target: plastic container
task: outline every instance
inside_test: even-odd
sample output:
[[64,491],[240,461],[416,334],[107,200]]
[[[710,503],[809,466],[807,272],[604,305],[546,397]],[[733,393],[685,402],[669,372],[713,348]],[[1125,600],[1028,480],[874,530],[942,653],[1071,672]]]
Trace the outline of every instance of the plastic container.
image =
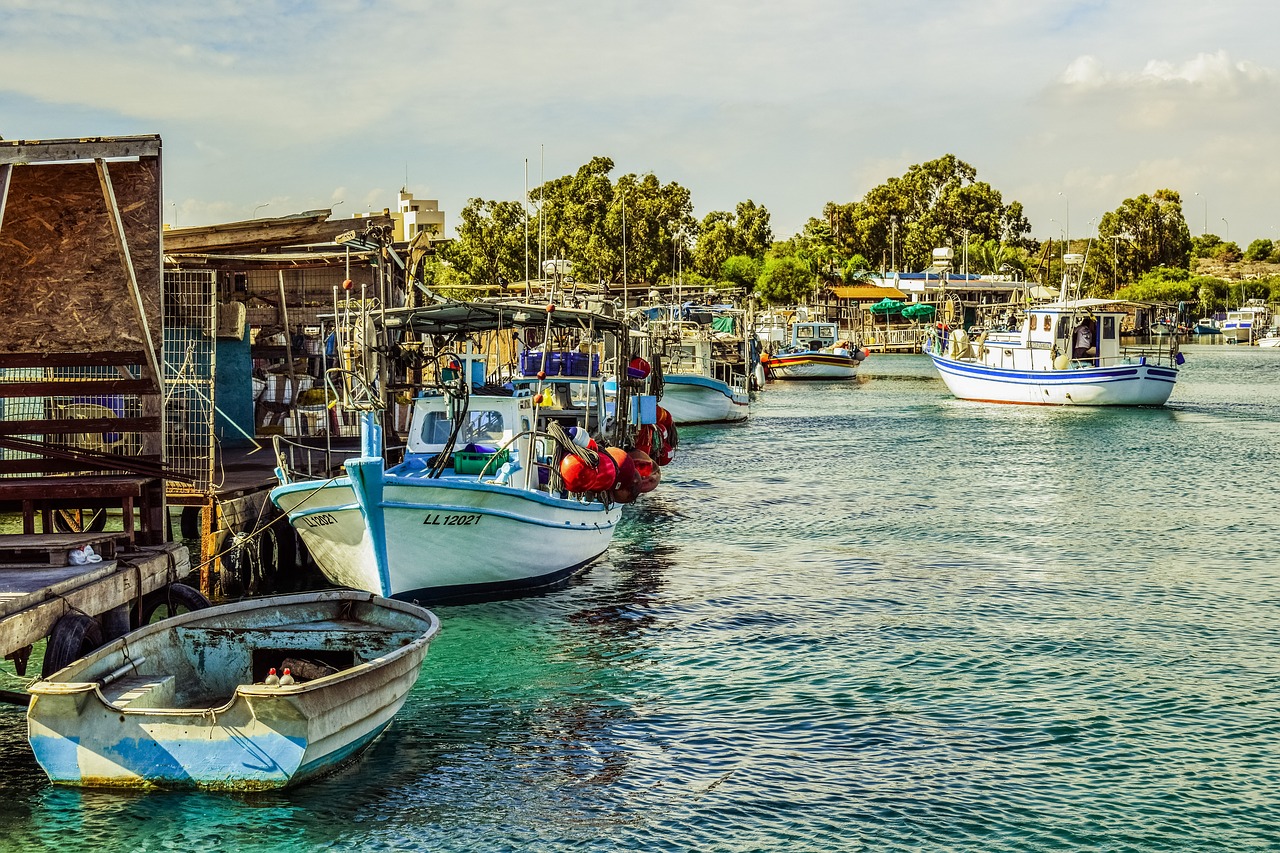
[[[543,350],[531,350],[523,351],[521,358],[521,371],[523,376],[536,376],[543,368]],[[568,357],[576,354],[557,351],[547,352],[546,363],[546,376],[557,376],[565,373],[566,361]]]
[[599,353],[591,353],[567,352],[563,354],[566,360],[565,375],[574,376],[599,376]]
[[509,461],[510,455],[507,449],[495,452],[494,448],[486,448],[469,444],[469,448],[454,452],[453,467],[455,474],[479,474],[488,467],[488,471],[495,474],[502,465]]

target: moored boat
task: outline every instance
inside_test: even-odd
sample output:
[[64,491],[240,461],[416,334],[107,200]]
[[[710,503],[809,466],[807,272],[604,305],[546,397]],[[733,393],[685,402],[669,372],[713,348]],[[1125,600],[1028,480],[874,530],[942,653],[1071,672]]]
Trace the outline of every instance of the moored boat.
[[859,363],[867,357],[865,349],[854,347],[851,342],[838,340],[838,328],[835,322],[808,321],[793,323],[791,331],[791,343],[768,357],[767,368],[774,379],[793,380],[805,379],[822,380],[850,379],[855,378]]
[[[1016,331],[981,333],[971,340],[962,329],[935,328],[926,348],[947,388],[959,399],[1005,403],[1100,406],[1105,405],[1159,406],[1168,401],[1184,359],[1177,347],[1177,336],[1167,336],[1168,343],[1157,347],[1123,347],[1119,341],[1124,303],[1105,299],[1061,299],[1031,306]],[[1064,298],[1075,282],[1073,278],[1083,259],[1079,254],[1066,255],[1067,272],[1061,293]]]
[[1251,299],[1238,309],[1228,311],[1222,325],[1222,334],[1226,342],[1232,344],[1251,343],[1261,336],[1269,318],[1269,312],[1263,300]]
[[[325,772],[358,754],[387,728],[419,676],[422,662],[440,624],[434,615],[420,608],[364,593],[335,590],[244,601],[186,613],[142,628],[95,651],[28,688],[33,696],[28,712],[29,741],[38,762],[54,783],[77,786],[196,788],[240,791],[287,787]],[[288,668],[291,683],[268,684],[268,675]]]
[[[402,462],[390,463],[383,439],[382,413],[386,405],[380,393],[349,402],[352,408],[364,407],[360,457],[347,460],[343,476],[316,478],[291,473],[278,447],[280,483],[270,497],[287,516],[323,573],[334,583],[401,599],[423,602],[472,600],[528,593],[560,584],[607,550],[624,503],[657,484],[652,460],[643,453],[630,466],[603,451],[607,432],[614,451],[632,443],[638,426],[656,423],[656,414],[637,405],[634,417],[618,418],[618,412],[630,412],[628,386],[606,412],[601,376],[592,369],[574,381],[592,406],[563,407],[570,383],[553,384],[549,376],[533,376],[533,386],[498,386],[486,380],[486,356],[452,345],[520,327],[540,329],[544,339],[557,331],[584,335],[587,341],[604,332],[625,341],[628,327],[621,320],[586,311],[508,303],[473,302],[369,313],[394,344],[380,344],[370,351],[394,350],[404,364],[382,369],[389,375],[420,371],[423,378],[408,385],[408,427]],[[584,462],[596,477],[573,480],[565,472],[569,456]],[[594,436],[600,446],[581,447],[569,435]],[[353,394],[368,383],[353,381]],[[346,371],[363,377],[365,369]]]
[[723,306],[670,305],[644,308],[645,325],[638,337],[642,355],[661,369],[660,401],[677,425],[735,422],[748,419],[750,402],[748,366],[753,364],[751,342],[744,333],[742,312]]

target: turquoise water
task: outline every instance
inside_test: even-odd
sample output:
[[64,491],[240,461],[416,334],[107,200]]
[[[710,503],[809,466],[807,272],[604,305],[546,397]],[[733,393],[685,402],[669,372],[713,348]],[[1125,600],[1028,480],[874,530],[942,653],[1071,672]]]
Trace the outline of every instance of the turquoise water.
[[954,401],[919,356],[872,356],[857,383],[771,385],[744,426],[684,429],[679,455],[659,490],[631,509],[608,557],[570,588],[536,599],[447,608],[419,684],[390,732],[354,767],[288,793],[248,797],[179,793],[125,794],[52,789],[27,750],[22,712],[0,708],[0,846],[5,849],[186,850],[787,850],[840,851],[1280,850],[1280,545],[1273,480],[1280,467],[1280,351],[1194,346],[1171,403],[1159,410],[1088,410],[998,406]]

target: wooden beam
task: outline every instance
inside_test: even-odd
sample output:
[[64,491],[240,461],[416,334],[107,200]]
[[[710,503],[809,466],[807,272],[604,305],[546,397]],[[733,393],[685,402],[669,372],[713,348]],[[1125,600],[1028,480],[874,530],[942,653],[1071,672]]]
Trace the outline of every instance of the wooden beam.
[[122,394],[147,395],[157,395],[161,392],[150,379],[76,379],[74,380],[27,380],[0,382],[0,397],[92,396]]
[[98,433],[123,433],[157,431],[161,429],[160,417],[119,418],[113,417],[89,419],[58,418],[31,420],[0,420],[0,435],[63,434]]
[[159,155],[161,138],[157,135],[46,140],[18,140],[0,141],[0,164],[30,164],[50,162],[69,162],[108,159],[153,157]]
[[156,353],[146,312],[129,248],[127,237],[116,199],[107,164],[103,159],[96,159],[95,164],[107,206],[107,210],[123,268],[129,286],[137,321],[143,332],[143,340],[146,348],[147,364],[156,387],[160,387],[163,382],[163,373]]
[[145,361],[145,353],[141,351],[123,352],[51,353],[44,352],[0,353],[0,368],[38,368],[142,365]]
[[244,249],[258,249],[326,243],[332,243],[337,236],[354,228],[362,231],[367,225],[388,226],[394,222],[389,215],[378,215],[357,219],[328,220],[330,210],[322,210],[310,215],[304,214],[287,217],[245,221],[198,228],[170,229],[162,234],[163,253],[170,255],[228,252]]

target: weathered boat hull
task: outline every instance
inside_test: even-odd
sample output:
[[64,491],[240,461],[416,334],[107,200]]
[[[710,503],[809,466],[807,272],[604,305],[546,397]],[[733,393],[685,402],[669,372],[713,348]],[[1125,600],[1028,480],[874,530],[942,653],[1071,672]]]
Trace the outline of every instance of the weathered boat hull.
[[931,352],[930,356],[948,389],[957,398],[976,401],[1024,404],[1100,406],[1106,405],[1151,406],[1164,405],[1172,392],[1178,372],[1175,368],[1150,364],[1141,359],[1134,363],[1103,367],[1083,367],[1060,370],[1017,370],[993,367],[976,361],[959,360]]
[[[82,786],[191,788],[222,790],[261,790],[294,785],[335,768],[367,747],[391,722],[417,680],[428,645],[440,626],[434,616],[413,606],[351,591],[329,591],[243,602],[185,614],[142,629],[95,652],[31,688],[33,697],[28,714],[29,740],[38,762],[55,784]],[[259,654],[280,654],[319,655],[350,654],[353,665],[314,680],[278,688],[252,683]],[[205,684],[238,681],[230,700],[221,704],[181,697],[174,678],[194,685],[197,695]],[[143,683],[120,695],[109,674],[132,659]]]
[[838,380],[855,378],[859,362],[852,357],[825,353],[806,352],[774,356],[770,359],[769,367],[774,379],[793,380]]
[[734,388],[719,380],[697,375],[672,374],[664,376],[661,404],[671,415],[674,422],[679,425],[741,421],[747,419],[749,414],[749,396],[745,389]]
[[298,483],[274,488],[271,499],[285,512],[319,567],[335,583],[399,599],[426,603],[484,598],[532,591],[557,584],[586,566],[608,548],[621,513],[620,506],[558,498],[545,493],[482,483],[475,478],[465,480],[388,475],[381,483],[380,498],[359,498],[350,478],[340,478],[328,484]]

